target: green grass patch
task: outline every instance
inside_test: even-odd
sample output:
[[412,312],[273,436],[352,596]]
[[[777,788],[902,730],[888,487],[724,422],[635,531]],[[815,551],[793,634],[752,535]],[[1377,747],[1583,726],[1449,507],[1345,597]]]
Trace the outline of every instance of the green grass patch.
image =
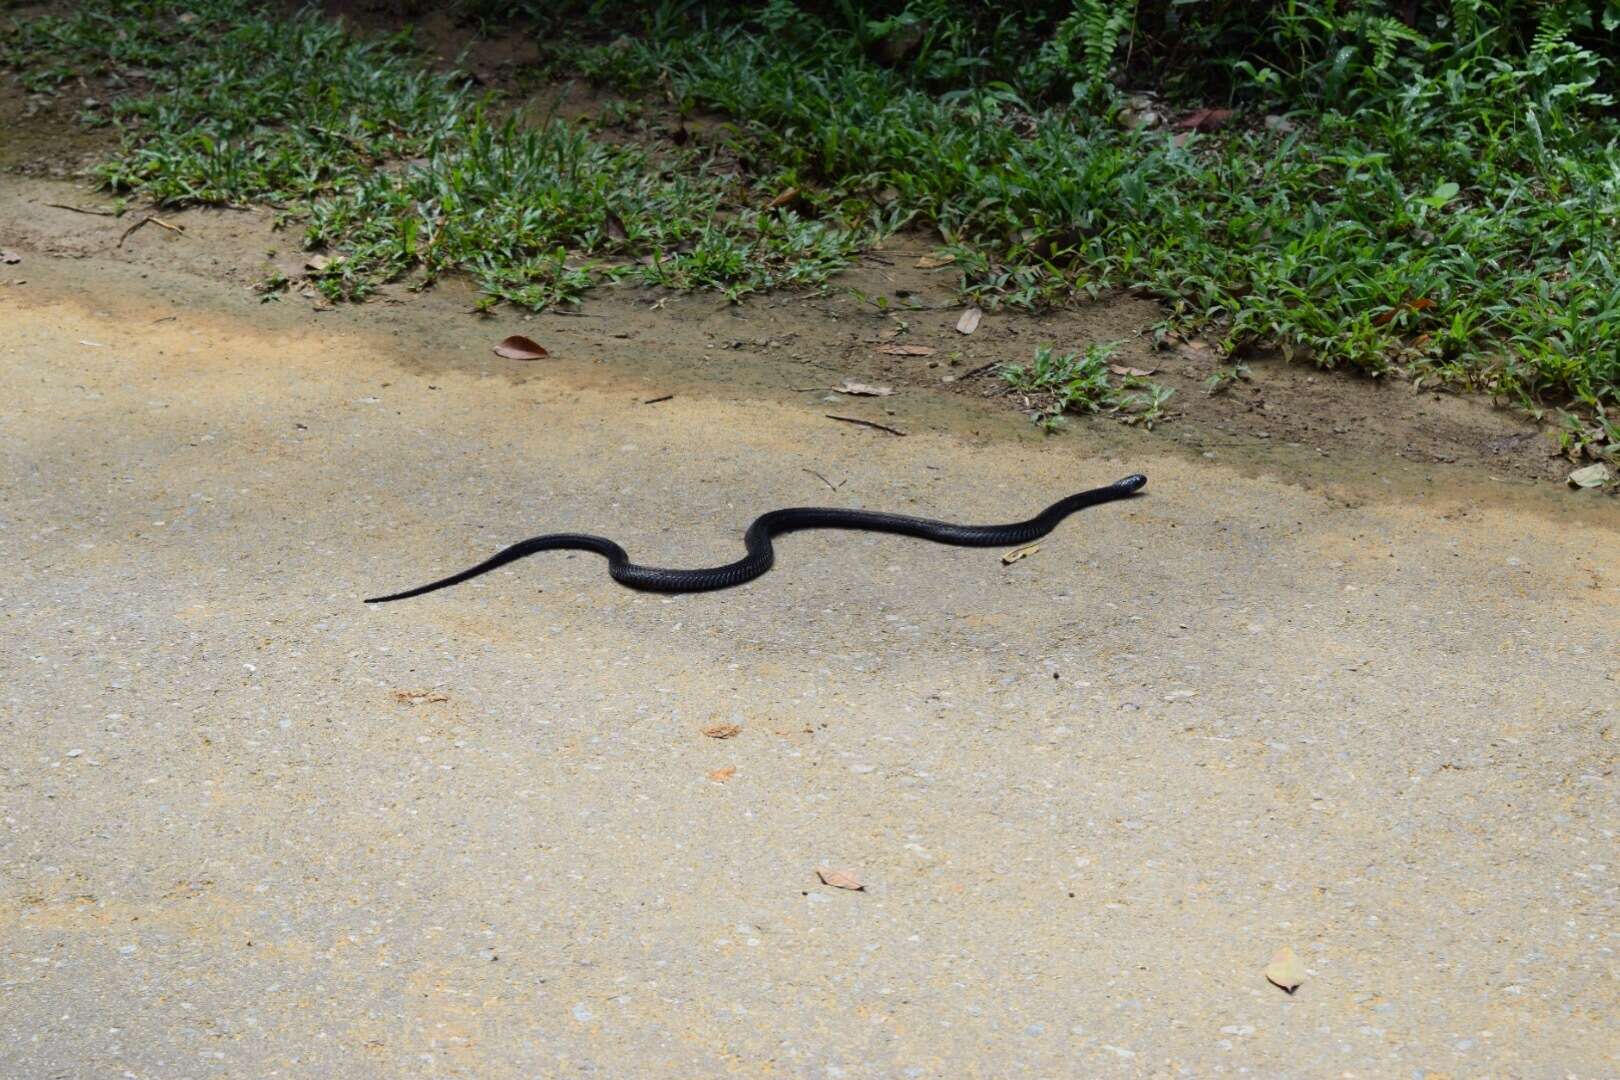
[[1119,382],[1110,361],[1121,342],[1092,344],[1080,352],[1057,353],[1050,345],[1038,346],[1030,364],[1004,364],[998,372],[1010,391],[1020,399],[1033,420],[1049,432],[1059,427],[1065,414],[1110,414],[1128,423],[1151,428],[1164,417],[1164,408],[1174,391],[1137,376],[1127,375]]
[[280,18],[245,0],[187,0],[171,3],[88,0],[68,15],[27,20],[4,35],[4,59],[38,90],[82,74],[105,81],[116,95],[101,121],[117,126],[121,149],[96,172],[107,187],[169,205],[271,203],[306,225],[305,244],[343,254],[315,274],[318,286],[331,298],[362,298],[384,282],[406,279],[421,285],[450,270],[472,274],[490,298],[534,308],[575,300],[591,286],[625,277],[678,288],[715,290],[732,298],[783,285],[820,285],[875,239],[873,228],[833,227],[784,211],[761,211],[771,196],[695,151],[650,152],[596,140],[589,132],[559,121],[525,127],[496,101],[470,92],[462,75],[429,71],[405,35],[366,41],[312,11]]
[[[1603,409],[1620,403],[1620,282],[1609,239],[1620,215],[1620,154],[1606,96],[1593,88],[1601,60],[1559,37],[1516,61],[1459,51],[1441,60],[1375,72],[1339,76],[1341,109],[1324,100],[1261,125],[1260,109],[1283,107],[1280,69],[1251,65],[1254,112],[1215,135],[1189,137],[1166,129],[1123,130],[1122,99],[1091,78],[1075,82],[1070,100],[1042,104],[1052,79],[1033,69],[1023,83],[972,83],[941,94],[914,70],[876,64],[858,37],[777,4],[766,9],[774,25],[699,27],[580,51],[578,67],[608,85],[635,88],[665,80],[689,106],[722,110],[737,119],[748,151],[779,165],[783,181],[815,188],[828,213],[886,198],[944,234],[965,270],[963,291],[984,301],[1035,305],[1116,288],[1143,289],[1167,301],[1173,329],[1210,333],[1229,356],[1271,345],[1324,366],[1347,366],[1378,375],[1397,365],[1529,403],[1573,401]],[[1095,56],[1077,47],[1068,67],[1080,76],[1095,68]],[[1308,94],[1294,84],[1293,105]]]

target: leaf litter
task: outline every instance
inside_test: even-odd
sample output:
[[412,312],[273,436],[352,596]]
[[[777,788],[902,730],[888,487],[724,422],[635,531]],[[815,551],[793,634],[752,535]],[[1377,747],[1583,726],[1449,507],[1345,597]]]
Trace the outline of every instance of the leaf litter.
[[1303,982],[1305,974],[1304,964],[1290,946],[1282,946],[1273,956],[1264,971],[1265,978],[1274,985],[1292,995]]
[[548,351],[530,338],[520,335],[513,335],[504,339],[493,347],[493,352],[501,357],[517,360],[535,360],[549,356]]
[[823,867],[818,867],[815,872],[822,882],[828,886],[851,891],[865,891],[865,886],[853,872]]

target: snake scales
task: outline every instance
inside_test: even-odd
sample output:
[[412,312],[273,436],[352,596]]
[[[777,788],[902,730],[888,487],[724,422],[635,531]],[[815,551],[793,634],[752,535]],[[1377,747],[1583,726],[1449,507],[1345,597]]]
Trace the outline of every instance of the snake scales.
[[629,588],[663,592],[692,592],[727,588],[750,581],[769,571],[774,559],[772,537],[793,531],[832,528],[894,533],[959,546],[996,546],[1024,544],[1049,534],[1064,518],[1081,509],[1133,495],[1147,483],[1145,475],[1133,474],[1111,484],[1070,495],[1027,520],[1004,525],[968,526],[888,513],[836,508],[804,507],[780,509],[762,514],[747,529],[744,539],[747,554],[737,561],[717,567],[685,570],[650,567],[632,563],[623,548],[609,539],[586,534],[557,533],[538,536],[513,544],[473,567],[422,586],[364,601],[375,604],[406,599],[464,582],[516,560],[541,551],[567,549],[591,551],[607,557],[611,578]]

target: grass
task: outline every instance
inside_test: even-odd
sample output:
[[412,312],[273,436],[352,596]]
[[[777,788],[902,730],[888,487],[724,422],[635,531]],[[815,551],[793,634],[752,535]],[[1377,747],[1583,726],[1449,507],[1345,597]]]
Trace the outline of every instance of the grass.
[[[67,16],[30,19],[0,37],[5,62],[36,90],[88,73],[121,90],[95,119],[117,127],[122,147],[99,173],[108,187],[165,204],[272,202],[305,224],[308,245],[342,253],[317,279],[330,297],[360,298],[387,280],[424,284],[449,271],[473,275],[488,298],[536,308],[575,300],[591,286],[618,279],[739,296],[781,286],[821,285],[882,234],[907,223],[934,229],[962,272],[961,295],[987,306],[1043,307],[1126,288],[1161,298],[1167,315],[1158,335],[1204,333],[1234,373],[1252,351],[1273,347],[1312,363],[1477,388],[1533,410],[1563,406],[1564,445],[1574,454],[1615,454],[1620,391],[1620,272],[1609,250],[1620,212],[1620,125],[1606,91],[1614,27],[1580,15],[1587,0],[1450,4],[1449,22],[1402,23],[1374,0],[1182,5],[1136,0],[856,3],[823,5],[706,3],[529,5],[553,71],[576,71],[623,95],[598,122],[645,127],[652,99],[729,116],[733,133],[723,147],[615,144],[576,124],[524,124],[455,74],[431,73],[404,36],[362,41],[314,13],[279,19],[242,0],[87,0]],[[1124,407],[1092,383],[1100,352],[1018,366],[1037,415]],[[1165,71],[1150,105],[1170,117],[1212,104],[1235,107],[1235,117],[1207,135],[1127,122],[1143,103],[1118,87]],[[464,0],[480,18],[509,18],[524,6]],[[1157,390],[1124,411],[1147,422],[1163,413]],[[614,24],[594,43],[569,36],[569,27]],[[798,188],[793,209],[770,209],[773,195]]]
[[477,279],[490,303],[504,300],[534,309],[575,301],[592,286],[624,277],[678,288],[715,290],[733,299],[771,287],[821,284],[874,241],[873,227],[831,226],[765,207],[771,197],[701,152],[616,146],[560,120],[527,127],[455,73],[434,73],[415,55],[408,35],[366,41],[311,11],[281,19],[244,0],[88,0],[66,16],[31,19],[4,36],[4,60],[38,90],[83,75],[102,79],[117,92],[107,113],[93,119],[116,127],[121,147],[96,173],[108,188],[168,205],[275,204],[306,225],[305,246],[342,253],[314,277],[330,298],[362,299],[382,283],[404,279],[420,286],[447,272],[464,272]]
[[1038,346],[1030,364],[1004,364],[998,372],[1011,391],[1019,396],[1032,419],[1049,432],[1057,428],[1066,414],[1112,414],[1131,424],[1141,424],[1150,429],[1164,417],[1164,408],[1174,391],[1129,374],[1118,384],[1110,361],[1121,342],[1092,344],[1081,352],[1056,353],[1050,345]]
[[1458,65],[1347,111],[1324,107],[1268,125],[1242,122],[1210,137],[1119,127],[1119,104],[1036,106],[1005,83],[972,86],[941,94],[869,60],[853,38],[806,22],[790,33],[732,25],[583,51],[579,67],[609,85],[634,87],[665,79],[686,104],[736,116],[751,153],[781,164],[783,182],[816,188],[825,212],[850,211],[887,189],[916,221],[937,227],[965,270],[963,291],[984,301],[1032,306],[1119,288],[1147,291],[1167,302],[1171,330],[1212,333],[1222,353],[1235,358],[1269,345],[1326,367],[1345,366],[1378,375],[1399,367],[1438,380],[1479,388],[1523,404],[1578,402],[1597,412],[1620,403],[1620,281],[1608,239],[1620,214],[1620,132],[1577,64],[1560,62],[1557,51],[1529,66]]

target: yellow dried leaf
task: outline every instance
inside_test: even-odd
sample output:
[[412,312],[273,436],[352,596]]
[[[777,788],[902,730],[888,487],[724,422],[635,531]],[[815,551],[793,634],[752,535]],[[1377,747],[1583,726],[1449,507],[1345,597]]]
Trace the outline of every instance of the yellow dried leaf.
[[832,887],[853,891],[864,891],[865,886],[852,872],[822,867],[816,869],[816,873],[823,883]]
[[983,310],[976,306],[970,306],[962,314],[957,323],[955,328],[958,333],[965,335],[971,335],[978,327],[983,315]]
[[1302,984],[1305,974],[1304,964],[1291,947],[1285,946],[1275,952],[1264,972],[1267,980],[1290,995]]
[[894,392],[893,388],[885,385],[869,384],[847,379],[834,388],[835,392],[853,396],[891,396]]
[[726,766],[712,771],[707,774],[707,778],[711,781],[717,783],[724,783],[730,780],[735,774],[737,770],[735,766]]
[[414,705],[426,703],[440,703],[449,701],[449,695],[441,691],[429,690],[398,690],[393,692],[394,699],[399,703]]
[[730,739],[741,733],[742,729],[740,725],[732,723],[721,723],[712,725],[703,729],[702,734],[708,737],[718,739]]
[[1004,565],[1010,565],[1034,554],[1040,550],[1040,544],[1031,544],[1008,552],[1000,558]]
[[940,257],[929,255],[925,255],[918,258],[915,264],[916,268],[925,269],[934,269],[943,267],[954,263],[957,259],[953,254]]

